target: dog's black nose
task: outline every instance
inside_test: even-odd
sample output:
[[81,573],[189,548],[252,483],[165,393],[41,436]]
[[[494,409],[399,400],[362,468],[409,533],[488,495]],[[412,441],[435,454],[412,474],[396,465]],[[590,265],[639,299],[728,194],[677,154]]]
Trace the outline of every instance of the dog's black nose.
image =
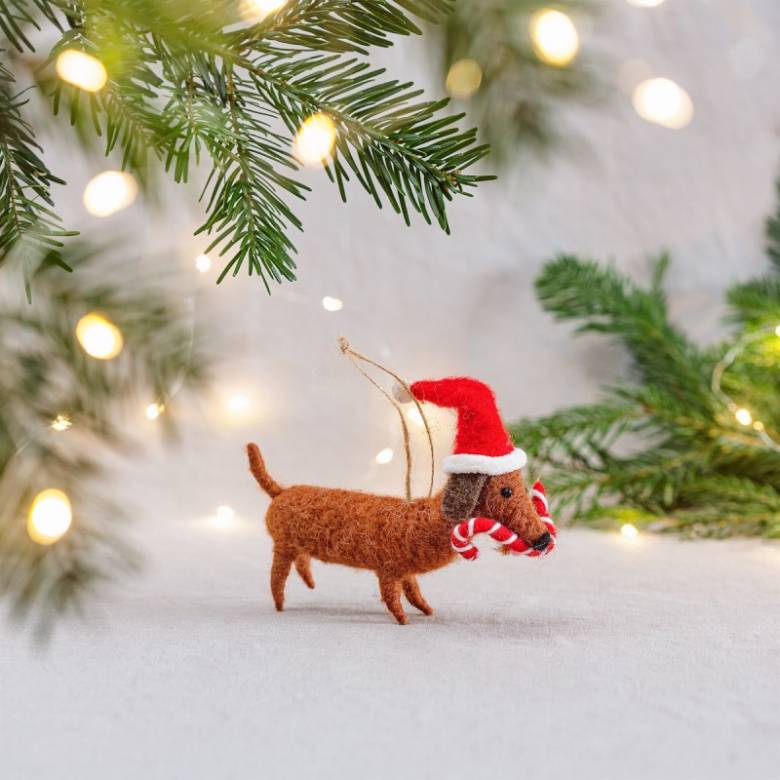
[[551,539],[551,535],[549,531],[547,531],[544,533],[534,541],[532,545],[533,549],[539,551],[543,551],[549,544]]

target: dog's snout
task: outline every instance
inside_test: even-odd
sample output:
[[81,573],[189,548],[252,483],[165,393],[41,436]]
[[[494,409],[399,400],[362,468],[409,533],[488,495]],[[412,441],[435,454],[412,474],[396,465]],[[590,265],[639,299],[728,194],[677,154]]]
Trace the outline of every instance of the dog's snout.
[[549,544],[551,539],[551,535],[549,531],[546,531],[539,537],[534,541],[532,545],[533,549],[538,551],[542,551],[547,548]]

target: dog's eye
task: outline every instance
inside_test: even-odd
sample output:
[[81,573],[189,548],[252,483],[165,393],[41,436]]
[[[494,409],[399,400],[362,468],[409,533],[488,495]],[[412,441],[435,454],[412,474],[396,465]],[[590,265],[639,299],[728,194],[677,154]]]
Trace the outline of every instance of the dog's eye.
[[509,487],[504,487],[500,490],[501,494],[504,498],[508,498],[512,496],[513,492],[511,488]]

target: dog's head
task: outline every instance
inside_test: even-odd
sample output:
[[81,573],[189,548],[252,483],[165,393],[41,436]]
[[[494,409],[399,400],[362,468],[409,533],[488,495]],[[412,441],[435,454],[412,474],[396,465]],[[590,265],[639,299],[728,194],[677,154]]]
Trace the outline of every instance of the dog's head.
[[453,525],[478,516],[484,517],[500,522],[536,550],[545,550],[551,542],[550,532],[537,513],[525,484],[520,469],[496,476],[488,476],[481,474],[450,474],[442,496],[442,513]]

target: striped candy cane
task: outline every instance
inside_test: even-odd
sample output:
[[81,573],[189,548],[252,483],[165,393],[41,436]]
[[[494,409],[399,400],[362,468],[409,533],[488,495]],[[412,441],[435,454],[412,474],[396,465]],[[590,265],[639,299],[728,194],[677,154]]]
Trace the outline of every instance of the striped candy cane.
[[453,549],[461,555],[464,559],[472,561],[477,559],[479,555],[479,549],[471,543],[471,539],[477,534],[486,533],[502,545],[506,547],[514,554],[525,555],[529,557],[540,557],[548,554],[554,549],[557,532],[555,525],[549,515],[548,503],[542,483],[538,480],[533,486],[531,493],[532,501],[538,514],[551,534],[551,540],[546,549],[542,551],[536,550],[498,521],[482,517],[478,517],[465,521],[454,527],[451,533],[451,542]]

